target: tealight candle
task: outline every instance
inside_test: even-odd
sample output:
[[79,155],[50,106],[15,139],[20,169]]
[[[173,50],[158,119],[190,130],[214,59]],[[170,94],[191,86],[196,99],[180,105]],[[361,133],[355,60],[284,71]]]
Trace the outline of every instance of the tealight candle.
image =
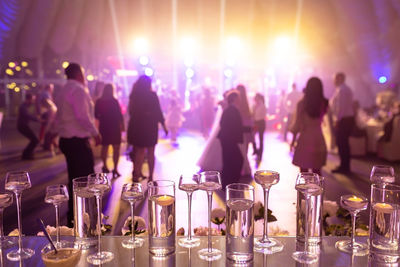
[[387,213],[391,213],[393,210],[393,206],[387,203],[377,203],[373,206],[375,210],[380,212]]

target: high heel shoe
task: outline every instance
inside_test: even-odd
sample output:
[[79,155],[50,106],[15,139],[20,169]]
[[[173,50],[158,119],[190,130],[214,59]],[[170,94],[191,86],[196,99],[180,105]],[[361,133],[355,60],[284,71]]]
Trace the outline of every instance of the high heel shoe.
[[112,172],[112,177],[115,178],[122,176],[121,175],[115,168]]

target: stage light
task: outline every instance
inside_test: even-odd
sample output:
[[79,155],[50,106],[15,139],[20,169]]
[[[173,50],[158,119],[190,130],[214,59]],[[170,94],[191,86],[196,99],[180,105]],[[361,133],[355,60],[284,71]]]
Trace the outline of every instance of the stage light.
[[88,74],[90,75],[86,75],[88,76],[86,77],[88,81],[93,81],[94,80],[94,76],[92,74]]
[[238,37],[229,37],[226,42],[226,48],[228,53],[236,53],[243,49],[243,45],[241,41]]
[[20,90],[20,88],[19,87],[15,87],[14,90],[15,92],[19,92]]
[[60,69],[57,69],[56,72],[56,74],[60,75],[62,73]]
[[62,67],[65,69],[69,66],[69,62],[65,61],[62,63]]
[[5,70],[6,74],[10,76],[14,75],[14,74],[13,70],[8,68],[8,69]]
[[382,84],[386,83],[387,81],[387,77],[386,76],[383,76],[379,77],[379,83]]
[[24,61],[22,61],[21,64],[22,67],[27,67],[28,66],[28,62]]
[[210,77],[206,77],[204,81],[207,86],[210,86],[211,84],[211,78]]
[[118,69],[117,69],[116,72],[117,76],[123,77],[126,76],[138,76],[138,72],[135,70]]
[[187,67],[192,67],[194,65],[194,61],[193,57],[190,56],[186,56],[184,60],[184,65]]
[[36,87],[37,85],[37,83],[36,82],[32,82],[32,87]]
[[193,77],[195,73],[193,69],[189,68],[188,68],[185,73],[186,77],[189,79],[193,78]]
[[139,58],[139,62],[142,66],[146,66],[149,62],[149,58],[146,56],[142,56]]
[[17,71],[21,71],[21,67],[20,66],[16,66],[15,69]]
[[144,73],[145,75],[150,77],[153,76],[154,72],[152,68],[148,67],[147,67],[144,69]]
[[181,52],[185,55],[190,55],[194,53],[196,49],[196,41],[194,38],[190,37],[185,37],[181,39],[181,43],[180,48],[181,46]]
[[233,71],[230,69],[225,69],[224,72],[225,77],[227,78],[231,78],[233,74]]
[[32,70],[28,69],[25,69],[25,73],[30,76],[34,75],[33,74]]
[[9,62],[8,65],[10,68],[14,68],[16,65],[16,63],[14,62]]
[[134,48],[135,52],[142,55],[147,53],[148,51],[148,45],[149,47],[148,40],[146,39],[141,37],[134,40]]

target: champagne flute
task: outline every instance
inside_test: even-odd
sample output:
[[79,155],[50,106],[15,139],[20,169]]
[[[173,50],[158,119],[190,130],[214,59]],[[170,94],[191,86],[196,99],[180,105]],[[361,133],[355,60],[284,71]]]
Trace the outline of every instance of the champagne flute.
[[217,260],[221,258],[222,253],[219,249],[212,248],[211,237],[211,216],[212,200],[213,192],[222,188],[220,174],[218,171],[206,171],[200,173],[200,182],[199,189],[203,190],[207,192],[208,200],[208,247],[204,249],[198,250],[199,257],[204,260],[211,261]]
[[395,181],[395,176],[393,167],[384,165],[374,165],[371,171],[370,178],[371,182],[375,184],[380,184],[384,186],[385,184],[394,183]]
[[97,222],[98,244],[98,252],[90,255],[87,257],[87,261],[92,264],[96,265],[100,265],[110,261],[114,258],[114,254],[111,252],[101,250],[101,220],[102,212],[101,214],[102,208],[102,196],[111,189],[111,186],[106,173],[95,173],[88,176],[88,191],[93,193],[96,197],[98,216]]
[[281,242],[275,239],[268,237],[268,205],[269,191],[272,185],[274,185],[278,183],[280,179],[280,176],[278,172],[266,170],[260,170],[255,173],[254,177],[256,182],[262,186],[264,194],[264,222],[263,237],[259,239],[255,239],[255,244],[254,251],[259,252],[266,254],[271,254],[282,251],[284,246]]
[[180,246],[188,248],[196,247],[200,245],[200,239],[198,238],[193,238],[191,232],[191,206],[192,196],[193,192],[199,189],[199,183],[200,177],[197,173],[193,175],[187,176],[181,175],[179,182],[179,189],[186,192],[187,193],[188,203],[188,237],[186,238],[181,238],[178,242]]
[[340,204],[344,209],[348,210],[351,215],[352,225],[352,229],[351,240],[343,240],[335,242],[335,247],[341,251],[358,256],[363,256],[368,254],[368,245],[365,243],[361,243],[355,242],[355,234],[356,218],[358,213],[363,210],[366,210],[368,206],[368,199],[362,196],[356,195],[343,195],[341,197]]
[[22,191],[31,188],[31,183],[30,178],[28,172],[22,171],[17,171],[13,172],[9,172],[6,174],[5,187],[6,190],[14,192],[16,198],[18,225],[18,230],[19,234],[18,239],[18,250],[13,250],[7,254],[7,258],[12,261],[18,261],[32,257],[34,255],[35,251],[31,249],[22,247],[22,234],[21,211],[21,203]]
[[60,246],[61,248],[60,237],[60,230],[59,223],[60,219],[59,208],[62,203],[68,201],[69,199],[68,189],[67,189],[66,185],[59,184],[57,185],[51,185],[46,187],[46,191],[45,202],[54,205],[56,213],[56,246]]
[[301,263],[310,264],[318,261],[318,254],[314,253],[308,251],[309,235],[308,217],[309,213],[309,200],[311,196],[316,196],[322,194],[323,191],[318,174],[312,173],[303,172],[298,174],[296,181],[295,189],[304,195],[305,201],[305,232],[304,230],[305,246],[304,251],[297,251],[292,254],[292,257],[297,261]]
[[130,202],[131,214],[131,220],[132,224],[131,229],[131,238],[122,242],[122,246],[126,248],[133,248],[140,247],[142,246],[144,242],[143,238],[141,238],[135,237],[134,209],[135,203],[135,202],[139,200],[142,200],[144,196],[143,195],[142,187],[140,183],[132,183],[130,184],[124,184],[122,190],[121,198],[126,201]]
[[6,249],[14,245],[15,243],[11,240],[8,238],[4,236],[3,225],[3,213],[5,208],[10,206],[13,202],[13,197],[12,193],[8,192],[1,192],[0,195],[0,249]]

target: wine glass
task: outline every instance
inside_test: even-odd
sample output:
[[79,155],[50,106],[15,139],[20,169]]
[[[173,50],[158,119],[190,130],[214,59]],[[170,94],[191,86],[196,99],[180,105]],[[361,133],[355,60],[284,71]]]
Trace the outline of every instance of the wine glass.
[[180,176],[179,185],[179,189],[186,192],[187,193],[188,203],[188,237],[186,238],[181,238],[178,242],[180,246],[188,248],[196,247],[200,245],[200,239],[198,238],[193,238],[191,232],[191,209],[192,193],[197,190],[199,189],[199,184],[200,178],[198,174],[192,174],[194,175],[186,176],[182,175]]
[[282,251],[284,246],[281,242],[275,239],[268,237],[268,203],[269,191],[272,185],[274,185],[278,183],[280,179],[280,176],[278,172],[266,170],[260,170],[255,173],[254,177],[256,182],[262,186],[264,194],[264,225],[263,234],[262,238],[255,239],[255,245],[254,250],[265,254],[271,254]]
[[371,171],[370,178],[371,182],[375,184],[382,184],[383,186],[386,184],[395,182],[395,176],[393,167],[384,165],[374,165]]
[[361,243],[355,242],[355,235],[356,217],[359,212],[367,209],[368,205],[368,199],[362,196],[356,195],[342,195],[340,202],[341,207],[349,211],[351,215],[352,225],[352,231],[351,240],[343,240],[335,242],[335,247],[341,251],[359,256],[363,256],[368,254],[368,245],[365,243]]
[[15,244],[15,242],[4,236],[3,225],[3,213],[5,208],[10,206],[13,202],[13,197],[12,193],[8,192],[1,192],[0,195],[0,249],[5,249],[9,248]]
[[6,174],[5,185],[6,190],[14,192],[16,198],[18,225],[18,233],[19,231],[18,240],[18,250],[13,250],[7,254],[7,258],[12,261],[18,261],[32,257],[34,255],[35,251],[31,249],[22,247],[22,235],[21,212],[21,203],[22,191],[31,188],[31,183],[30,178],[28,172],[22,171],[17,171],[13,172],[9,172]]
[[140,247],[142,246],[144,242],[143,238],[135,238],[135,231],[134,214],[134,210],[135,202],[139,200],[142,200],[144,196],[143,195],[142,187],[140,183],[133,183],[129,184],[124,184],[122,190],[121,198],[126,201],[130,202],[131,214],[131,220],[132,224],[131,233],[131,238],[123,241],[122,246],[126,248],[133,248]]
[[61,246],[60,239],[60,232],[59,221],[60,219],[59,208],[62,203],[68,201],[69,199],[68,189],[67,189],[66,185],[59,184],[57,185],[51,185],[46,187],[46,191],[45,202],[54,205],[56,213],[56,246]]
[[98,216],[97,222],[98,242],[98,252],[90,255],[86,258],[88,262],[95,265],[99,265],[111,261],[114,257],[114,253],[106,251],[101,251],[101,237],[102,233],[101,232],[102,200],[102,196],[111,189],[111,186],[106,173],[95,173],[88,176],[88,191],[93,193],[96,197]]
[[217,260],[221,258],[222,253],[219,249],[212,248],[211,237],[211,218],[212,198],[213,192],[222,188],[220,174],[218,171],[206,171],[200,173],[199,189],[203,190],[207,192],[208,200],[208,248],[202,249],[198,251],[199,257],[204,260],[211,261]]
[[304,251],[297,251],[292,254],[292,257],[297,261],[301,263],[310,264],[318,261],[318,254],[308,251],[308,245],[309,241],[308,239],[309,233],[308,216],[310,212],[309,209],[309,200],[311,196],[316,196],[322,194],[324,188],[321,186],[320,179],[318,174],[312,173],[303,172],[298,174],[296,181],[295,189],[304,195],[305,201],[305,229],[304,233],[305,243]]

